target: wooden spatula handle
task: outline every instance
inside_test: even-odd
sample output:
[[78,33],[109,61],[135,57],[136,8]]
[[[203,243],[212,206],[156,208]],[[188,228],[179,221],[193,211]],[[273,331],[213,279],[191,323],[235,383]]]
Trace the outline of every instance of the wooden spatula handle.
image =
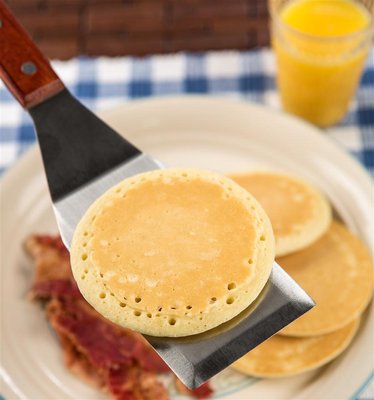
[[32,39],[12,14],[3,0],[0,0],[0,76],[10,91],[24,108],[29,108],[40,103],[64,89],[64,85],[53,70],[48,61],[34,43]]

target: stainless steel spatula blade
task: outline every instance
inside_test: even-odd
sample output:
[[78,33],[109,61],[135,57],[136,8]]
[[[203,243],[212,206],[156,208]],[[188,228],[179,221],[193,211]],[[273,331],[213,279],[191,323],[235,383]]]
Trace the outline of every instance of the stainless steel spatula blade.
[[309,310],[314,306],[314,302],[289,276],[278,264],[274,263],[270,278],[258,299],[245,310],[235,318],[216,328],[198,335],[181,338],[167,338],[145,337],[185,385],[191,388],[197,387],[264,341],[272,336],[285,326]]
[[[64,243],[69,248],[75,227],[91,203],[108,189],[120,181],[135,174],[163,167],[160,163],[141,152],[125,140],[72,97],[68,91],[64,90],[60,94],[29,110],[34,121],[38,136],[56,217]],[[307,311],[313,306],[313,302],[297,284],[275,263],[268,283],[256,302],[231,321],[203,334],[182,338],[159,338],[147,336],[146,338],[181,380],[190,388],[195,388]]]
[[159,168],[160,164],[143,153],[131,144],[85,107],[65,89],[56,95],[28,110],[33,120],[40,147],[54,209],[60,232],[65,245],[69,248],[76,225],[92,202],[112,186],[124,179],[137,173]]
[[[69,248],[75,227],[91,203],[109,188],[123,179],[132,175],[161,167],[157,161],[146,155],[127,141],[77,101],[65,88],[44,57],[6,7],[0,0],[0,76],[21,105],[27,109],[33,119],[38,138],[57,222],[64,242]],[[234,319],[219,327],[199,335],[182,338],[164,338],[146,337],[171,368],[188,387],[195,388],[310,309],[314,304],[310,297],[275,263],[270,279],[256,302]]]

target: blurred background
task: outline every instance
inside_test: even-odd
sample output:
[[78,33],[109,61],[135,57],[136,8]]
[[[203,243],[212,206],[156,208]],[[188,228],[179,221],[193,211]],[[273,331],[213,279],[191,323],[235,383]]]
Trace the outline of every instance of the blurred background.
[[95,56],[102,55],[114,56],[127,55],[145,55],[159,53],[169,53],[185,50],[194,51],[232,49],[249,49],[269,45],[268,13],[266,0],[94,0],[7,0],[10,7],[48,57],[55,59],[66,59],[82,54]]

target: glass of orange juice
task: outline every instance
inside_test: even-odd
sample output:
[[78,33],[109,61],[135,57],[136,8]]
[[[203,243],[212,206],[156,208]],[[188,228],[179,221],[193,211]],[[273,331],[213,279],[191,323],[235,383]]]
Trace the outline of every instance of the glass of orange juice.
[[325,127],[336,123],[344,116],[358,84],[371,44],[373,32],[373,7],[374,1],[336,0],[270,0],[270,7],[272,18],[272,44],[276,55],[277,65],[277,80],[283,106],[285,110],[301,117],[321,127]]

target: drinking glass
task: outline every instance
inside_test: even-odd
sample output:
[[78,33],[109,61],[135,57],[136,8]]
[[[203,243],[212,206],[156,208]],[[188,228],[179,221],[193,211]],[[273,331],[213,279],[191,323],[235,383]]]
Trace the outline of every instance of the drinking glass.
[[[359,81],[367,57],[370,50],[373,34],[373,1],[355,1],[358,7],[363,7],[363,11],[368,13],[368,25],[354,32],[332,36],[305,33],[288,25],[282,18],[282,10],[291,2],[286,0],[272,0],[270,4],[272,36],[272,45],[275,52],[277,64],[277,82],[282,104],[284,109],[319,126],[324,127],[337,123],[346,113]],[[327,3],[334,3],[341,0],[309,0],[322,3],[321,11],[326,9]]]

